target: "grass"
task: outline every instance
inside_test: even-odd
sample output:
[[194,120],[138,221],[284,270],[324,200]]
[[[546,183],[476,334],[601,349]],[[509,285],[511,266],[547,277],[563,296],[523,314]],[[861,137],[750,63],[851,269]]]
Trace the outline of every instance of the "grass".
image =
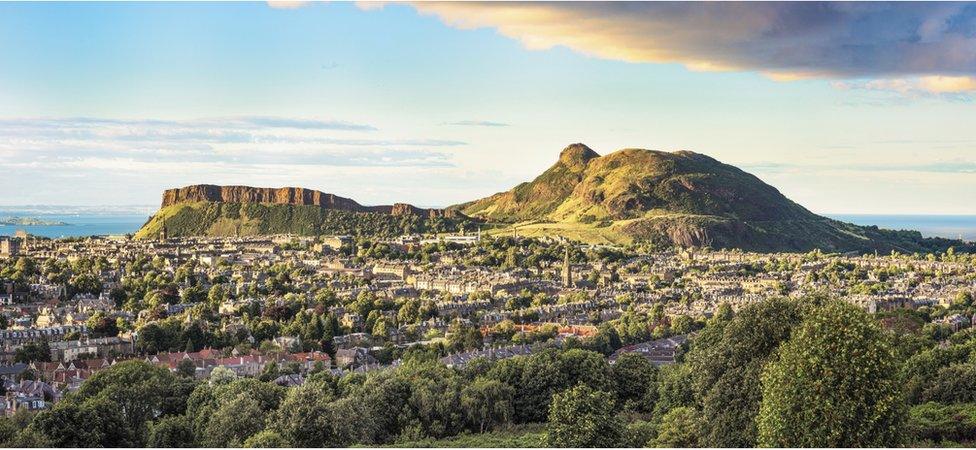
[[544,447],[545,435],[544,424],[529,424],[525,425],[511,426],[499,430],[480,434],[465,434],[437,440],[428,439],[398,443],[387,447],[406,448],[539,448]]
[[[559,222],[555,223],[535,222],[523,222],[518,224],[518,236],[529,237],[558,236],[590,244],[627,244],[632,242],[632,238],[615,230],[614,226],[600,228],[593,224],[587,224],[576,222]],[[514,228],[510,226],[497,228],[487,231],[487,234],[494,236],[510,236],[514,234]]]

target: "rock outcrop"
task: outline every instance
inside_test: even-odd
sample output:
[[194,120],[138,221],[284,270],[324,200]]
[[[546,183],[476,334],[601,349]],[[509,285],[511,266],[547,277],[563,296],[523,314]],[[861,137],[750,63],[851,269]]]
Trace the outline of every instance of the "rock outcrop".
[[396,203],[392,205],[364,206],[351,199],[315,190],[298,187],[270,188],[243,186],[226,186],[202,184],[164,190],[161,208],[187,203],[205,202],[246,204],[251,203],[286,205],[317,206],[322,208],[356,212],[368,212],[386,214],[397,216],[414,215],[426,218],[449,217],[462,217],[458,211],[433,208],[421,208],[405,203]]
[[259,203],[319,206],[325,208],[353,211],[366,211],[365,207],[350,199],[314,190],[297,187],[273,188],[266,188],[243,186],[192,185],[185,187],[165,190],[163,196],[161,208],[181,203],[205,202],[240,203]]

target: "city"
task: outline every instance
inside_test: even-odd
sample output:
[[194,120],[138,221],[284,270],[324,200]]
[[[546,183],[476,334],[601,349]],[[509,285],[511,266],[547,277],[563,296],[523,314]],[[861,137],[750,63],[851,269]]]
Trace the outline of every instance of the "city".
[[395,368],[412,353],[432,353],[447,367],[461,368],[475,360],[493,361],[555,348],[591,348],[602,352],[611,365],[624,354],[636,353],[658,367],[674,364],[693,337],[709,320],[773,298],[837,297],[883,318],[891,329],[906,326],[899,318],[912,317],[922,336],[938,339],[969,333],[976,312],[974,260],[971,255],[941,254],[824,254],[819,252],[770,254],[690,248],[668,249],[579,244],[566,240],[473,235],[407,236],[370,240],[348,236],[281,236],[226,238],[167,238],[133,240],[130,235],[51,240],[23,234],[2,240],[3,331],[2,368],[7,417],[50,408],[96,373],[126,361],[138,360],[203,381],[220,370],[293,388],[323,372],[336,377]]
[[976,2],[424,1],[397,2],[265,1],[0,2],[0,448],[941,448],[976,446]]

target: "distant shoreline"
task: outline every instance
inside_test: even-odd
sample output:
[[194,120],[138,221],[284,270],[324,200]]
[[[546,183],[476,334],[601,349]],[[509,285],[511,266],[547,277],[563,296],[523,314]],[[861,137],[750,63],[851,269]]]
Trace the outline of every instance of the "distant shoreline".
[[34,217],[11,216],[7,217],[0,216],[0,225],[17,226],[69,226],[71,223],[55,220],[46,220]]

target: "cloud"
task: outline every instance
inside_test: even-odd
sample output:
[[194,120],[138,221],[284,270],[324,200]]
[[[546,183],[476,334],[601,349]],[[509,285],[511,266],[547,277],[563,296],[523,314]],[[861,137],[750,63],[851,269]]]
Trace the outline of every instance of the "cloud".
[[310,1],[303,1],[281,0],[268,0],[267,3],[268,6],[275,9],[296,9],[304,7],[311,3]]
[[449,154],[430,148],[448,148],[466,145],[463,141],[426,138],[366,138],[358,136],[361,132],[376,130],[372,126],[336,121],[271,117],[244,117],[212,118],[180,121],[148,119],[81,118],[16,118],[0,119],[0,167],[17,168],[79,169],[127,164],[142,167],[163,163],[224,163],[234,165],[307,165],[341,167],[367,167],[390,166],[417,167],[444,167],[453,165]]
[[506,123],[487,121],[464,120],[461,121],[449,123],[446,125],[463,126],[469,126],[492,127],[506,127],[511,126]]
[[226,128],[267,129],[341,130],[354,131],[377,131],[372,125],[333,120],[306,119],[262,116],[238,116],[234,117],[207,118],[186,120],[132,119],[96,118],[92,117],[61,117],[57,118],[45,117],[13,118],[0,119],[0,126],[18,126],[36,128],[62,128],[66,126],[126,126],[149,127],[175,127],[193,129],[220,127]]
[[937,93],[971,91],[976,67],[976,4],[912,2],[878,3],[774,2],[612,2],[606,3],[572,2],[511,3],[465,2],[426,2],[413,5],[420,13],[434,15],[447,24],[463,29],[493,28],[503,35],[519,40],[529,49],[540,50],[561,46],[595,57],[638,63],[677,63],[698,71],[757,71],[779,81],[814,78],[892,80],[894,89],[903,89],[897,80],[918,80],[911,88]]
[[799,164],[772,162],[763,162],[741,165],[743,169],[764,173],[815,173],[827,171],[835,172],[842,171],[848,172],[881,173],[891,172],[906,173],[951,174],[976,174],[976,161],[963,161],[945,161],[922,164]]
[[871,80],[833,81],[832,85],[836,88],[847,90],[861,90],[894,92],[905,95],[918,96],[939,96],[951,98],[969,98],[976,93],[976,77],[962,76],[935,76],[929,76],[906,78],[879,79]]

